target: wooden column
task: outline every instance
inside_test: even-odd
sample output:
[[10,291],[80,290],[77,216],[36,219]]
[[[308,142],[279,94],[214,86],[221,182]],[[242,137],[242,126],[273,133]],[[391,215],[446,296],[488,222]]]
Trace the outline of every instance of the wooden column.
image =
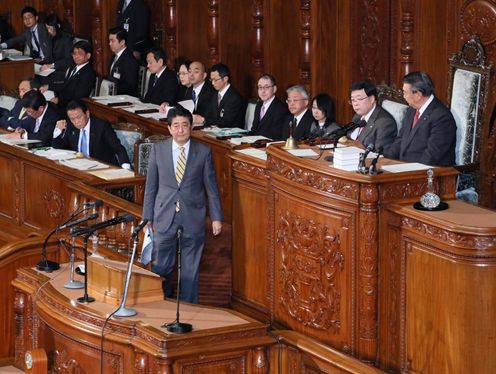
[[412,71],[413,60],[412,55],[413,55],[414,27],[414,0],[403,0],[401,3],[401,37],[400,60],[400,69],[399,76],[400,78],[405,75]]
[[311,0],[302,0],[300,10],[301,11],[300,18],[301,22],[300,29],[301,43],[301,47],[299,75],[299,83],[304,86],[310,93],[310,79],[311,75],[310,70],[310,51],[311,47],[310,43],[311,33],[311,15],[310,10],[311,4]]
[[165,46],[168,60],[167,63],[170,68],[174,68],[174,62],[177,57],[177,15],[176,0],[166,0],[166,16],[165,21],[166,33],[166,37]]
[[208,25],[207,35],[208,39],[209,58],[208,63],[209,66],[219,62],[219,27],[220,29],[219,20],[219,0],[209,0],[208,8],[209,18],[210,21]]
[[98,75],[103,75],[105,70],[104,57],[104,53],[103,49],[105,44],[104,41],[106,36],[105,25],[106,21],[102,18],[102,2],[99,0],[93,0],[93,9],[92,16],[93,14],[92,27],[92,52],[93,66],[95,70]]
[[[264,51],[263,44],[264,14],[263,10],[264,4],[264,0],[253,0],[253,14],[252,18],[253,34],[252,57],[252,67],[251,71],[252,81],[256,83],[259,77],[263,74],[264,70],[264,60],[263,56]],[[255,85],[252,85],[252,97],[257,97],[258,95]]]

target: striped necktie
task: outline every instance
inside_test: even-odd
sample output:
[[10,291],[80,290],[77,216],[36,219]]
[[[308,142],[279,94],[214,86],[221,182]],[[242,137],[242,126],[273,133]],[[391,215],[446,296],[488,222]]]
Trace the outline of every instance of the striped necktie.
[[[186,161],[185,148],[183,147],[179,147],[180,153],[177,161],[175,175],[178,186],[180,185],[185,171]],[[179,200],[177,201],[176,202],[176,212],[180,212],[180,204]]]

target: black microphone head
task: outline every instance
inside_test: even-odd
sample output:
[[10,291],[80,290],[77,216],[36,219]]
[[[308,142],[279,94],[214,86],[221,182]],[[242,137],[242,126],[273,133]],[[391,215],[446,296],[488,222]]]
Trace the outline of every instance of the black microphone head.
[[123,222],[127,222],[134,221],[134,216],[132,214],[126,213],[128,214],[124,214],[122,217]]
[[374,150],[374,143],[373,145],[372,143],[368,145],[366,149],[370,152]]
[[96,201],[95,199],[94,206],[95,207],[99,207],[103,205],[103,201],[101,199],[97,199]]
[[93,202],[88,202],[84,203],[84,206],[88,208],[89,207],[99,207],[103,205],[103,201],[99,199],[98,199]]

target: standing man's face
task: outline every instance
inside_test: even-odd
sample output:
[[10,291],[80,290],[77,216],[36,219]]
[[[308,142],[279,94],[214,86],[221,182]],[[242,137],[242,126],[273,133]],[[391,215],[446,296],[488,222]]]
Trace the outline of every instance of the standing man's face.
[[191,124],[188,117],[182,116],[177,116],[172,119],[172,122],[169,126],[169,131],[174,140],[177,144],[181,146],[187,143],[190,137],[192,128]]

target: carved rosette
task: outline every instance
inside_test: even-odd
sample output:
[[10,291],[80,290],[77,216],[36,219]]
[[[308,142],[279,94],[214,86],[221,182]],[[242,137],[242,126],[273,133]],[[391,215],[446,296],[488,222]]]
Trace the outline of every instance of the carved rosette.
[[360,54],[360,76],[371,79],[376,76],[376,69],[380,61],[379,54],[383,52],[380,47],[381,43],[381,36],[379,28],[379,9],[377,0],[373,1],[364,1],[360,3],[364,5],[361,11],[362,17],[360,32],[360,44],[362,51]]
[[466,1],[461,10],[461,17],[460,17],[462,28],[467,35],[478,34],[484,44],[492,44],[496,42],[496,5],[488,1],[478,0]]
[[65,208],[65,201],[63,197],[59,192],[54,190],[50,190],[45,192],[42,197],[45,204],[46,210],[51,218],[56,219],[61,218]]
[[359,188],[357,184],[350,181],[344,180],[334,177],[325,176],[313,171],[294,167],[285,163],[284,161],[269,156],[268,161],[268,165],[271,172],[274,172],[294,182],[309,186],[324,192],[331,193],[355,200],[357,200]]
[[266,179],[268,177],[266,172],[265,169],[255,166],[245,162],[234,160],[232,166],[233,164],[233,169],[238,172],[241,172],[246,173],[253,177]]
[[276,233],[276,244],[281,252],[280,256],[281,262],[280,268],[279,287],[281,293],[278,299],[279,304],[284,307],[289,316],[306,326],[321,330],[328,330],[338,334],[341,325],[340,316],[341,291],[340,276],[344,270],[344,255],[341,249],[340,236],[332,228],[312,220],[296,215],[292,212],[283,211],[277,224]]

